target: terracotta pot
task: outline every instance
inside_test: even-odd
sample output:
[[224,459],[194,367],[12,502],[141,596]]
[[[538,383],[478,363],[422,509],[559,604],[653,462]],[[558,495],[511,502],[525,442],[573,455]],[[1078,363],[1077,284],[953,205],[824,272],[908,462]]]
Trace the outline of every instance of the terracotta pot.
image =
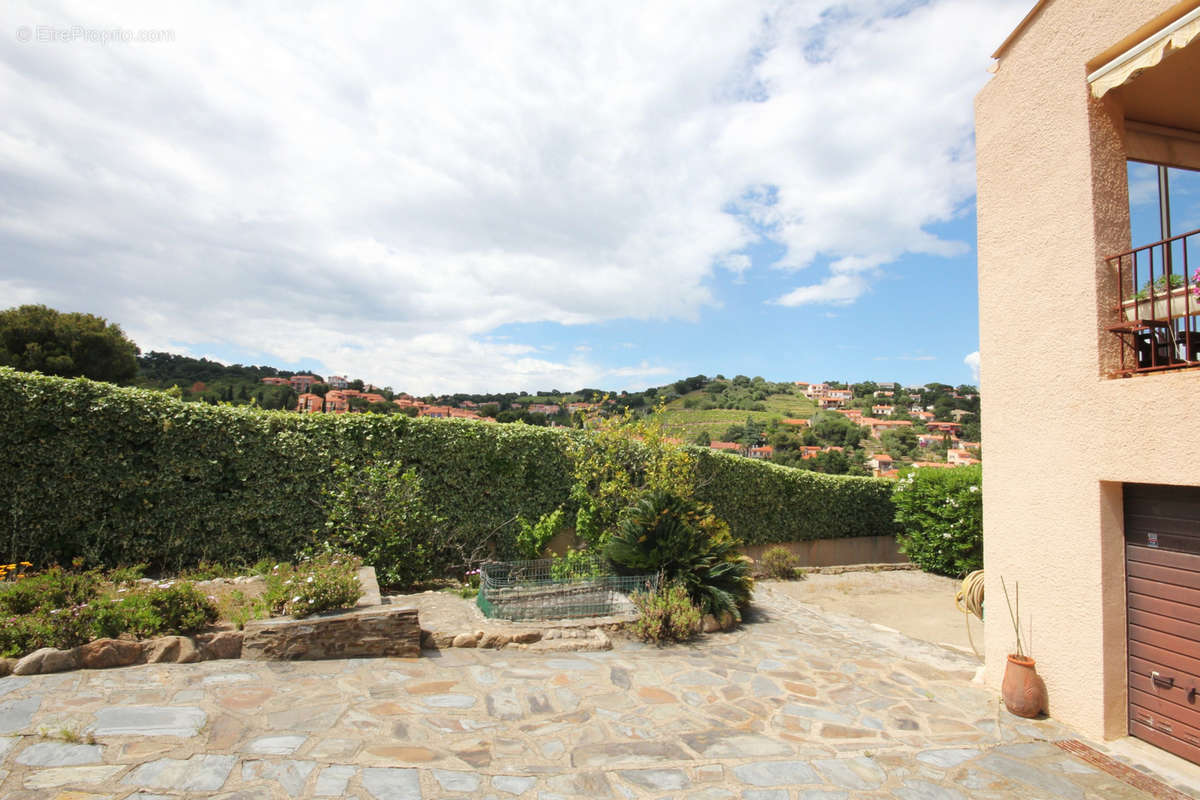
[[1002,695],[1006,708],[1015,715],[1026,718],[1035,718],[1045,710],[1046,702],[1045,685],[1037,673],[1034,659],[1010,654],[1007,658],[1007,663],[1002,682]]

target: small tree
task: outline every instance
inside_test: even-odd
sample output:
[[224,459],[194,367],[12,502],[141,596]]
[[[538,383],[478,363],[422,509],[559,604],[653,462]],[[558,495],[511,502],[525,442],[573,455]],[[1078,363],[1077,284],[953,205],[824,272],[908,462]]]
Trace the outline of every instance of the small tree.
[[668,441],[660,413],[635,419],[628,409],[623,415],[587,421],[585,433],[571,438],[567,451],[573,463],[574,483],[571,492],[572,500],[577,503],[576,534],[594,548],[602,547],[616,527],[622,511],[635,503],[646,489],[666,491],[689,498],[694,492],[695,457],[679,446]]
[[25,305],[0,312],[0,364],[24,371],[34,371],[66,377],[84,377],[99,381],[118,382],[129,380],[137,374],[138,348],[125,335],[119,326],[94,315],[82,313],[63,313],[42,305]]

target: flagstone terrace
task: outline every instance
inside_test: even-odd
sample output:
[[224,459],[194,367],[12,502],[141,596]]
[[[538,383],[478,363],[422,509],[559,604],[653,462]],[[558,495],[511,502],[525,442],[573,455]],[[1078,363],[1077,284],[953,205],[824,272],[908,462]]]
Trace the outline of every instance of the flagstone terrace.
[[822,612],[766,590],[757,599],[755,617],[737,632],[709,635],[695,645],[661,649],[624,642],[609,652],[552,655],[468,649],[426,651],[421,658],[282,662],[210,661],[0,679],[0,796],[7,798],[286,798],[596,797],[789,798],[821,799],[1015,797],[1136,798],[1151,797],[1052,744],[1075,735],[1052,721],[1022,721],[1004,712],[994,693],[972,682],[974,659],[847,617]]

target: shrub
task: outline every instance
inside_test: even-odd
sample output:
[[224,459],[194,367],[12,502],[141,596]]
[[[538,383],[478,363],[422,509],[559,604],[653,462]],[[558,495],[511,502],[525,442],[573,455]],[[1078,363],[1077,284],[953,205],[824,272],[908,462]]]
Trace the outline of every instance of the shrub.
[[6,604],[0,614],[4,618],[0,628],[0,656],[20,656],[43,647],[66,649],[100,638],[131,634],[139,638],[165,634],[189,634],[203,629],[218,620],[218,611],[214,604],[188,582],[141,585],[132,590],[120,587],[109,597],[100,596],[101,584],[112,584],[112,579],[95,570],[84,573],[71,573],[55,568],[41,574],[27,577],[6,588],[4,599],[11,601],[15,597],[19,602]]
[[700,611],[692,602],[687,589],[682,584],[667,584],[652,592],[639,592],[632,595],[631,600],[640,614],[639,618],[627,626],[630,632],[643,640],[658,643],[687,641],[692,638],[699,629],[701,617]]
[[740,553],[727,525],[712,514],[712,508],[667,492],[652,491],[647,493],[625,513],[604,551],[605,556],[622,572],[635,574],[660,573],[666,581],[680,583],[703,613],[719,614],[728,611],[740,620],[740,609],[749,603],[752,592],[751,562]]
[[332,492],[325,530],[326,543],[332,548],[352,554],[375,567],[377,576],[383,584],[404,587],[440,576],[451,566],[465,560],[464,543],[447,530],[442,519],[431,511],[425,501],[421,480],[415,471],[395,462],[375,462],[359,468],[344,462],[335,467],[340,483]]
[[569,548],[563,556],[554,557],[550,565],[550,572],[551,578],[557,581],[577,580],[602,576],[604,572],[604,566],[601,560],[592,551]]
[[278,564],[267,577],[267,587],[264,600],[273,611],[298,617],[354,606],[363,593],[357,577],[358,561],[344,555],[328,554],[305,561],[295,567],[290,564]]
[[901,532],[899,536],[902,551],[923,570],[960,578],[982,566],[982,471],[979,465],[949,469],[933,468],[916,469],[901,477],[895,488],[896,522]]
[[219,616],[218,608],[190,582],[182,581],[156,585],[155,589],[146,593],[150,609],[157,620],[157,629],[152,633],[159,634],[185,634],[200,630],[216,622]]
[[0,583],[0,615],[7,616],[26,614],[39,608],[52,609],[62,609],[83,604],[97,597],[102,576],[96,570],[80,573],[72,573],[55,566],[41,573],[26,575],[14,581]]
[[571,489],[571,499],[577,506],[575,533],[589,546],[597,550],[602,549],[617,526],[621,513],[647,491],[666,491],[682,496],[690,496],[694,489],[695,455],[667,440],[660,414],[635,419],[627,408],[623,416],[589,421],[586,433],[567,439],[567,451],[571,458],[574,483]]
[[515,545],[519,555],[523,558],[533,560],[541,558],[546,546],[562,527],[564,520],[564,512],[561,507],[543,516],[535,523],[531,524],[518,516],[517,521],[519,529],[516,535]]
[[768,577],[779,580],[790,580],[795,579],[799,565],[799,559],[787,548],[780,546],[774,546],[764,552],[761,561],[761,566]]

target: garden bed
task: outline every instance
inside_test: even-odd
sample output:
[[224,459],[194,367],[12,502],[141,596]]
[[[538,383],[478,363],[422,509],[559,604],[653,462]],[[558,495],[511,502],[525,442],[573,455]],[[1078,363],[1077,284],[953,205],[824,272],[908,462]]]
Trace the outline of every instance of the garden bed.
[[39,574],[23,572],[29,564],[6,566],[7,579],[0,583],[0,612],[5,618],[0,630],[0,674],[28,675],[82,668],[103,668],[144,663],[185,662],[238,657],[284,659],[365,656],[417,656],[421,634],[415,609],[384,608],[373,569],[331,556],[294,567],[290,564],[258,565],[255,575],[188,580],[176,578],[154,579],[140,577],[140,569],[71,571],[53,568]]

